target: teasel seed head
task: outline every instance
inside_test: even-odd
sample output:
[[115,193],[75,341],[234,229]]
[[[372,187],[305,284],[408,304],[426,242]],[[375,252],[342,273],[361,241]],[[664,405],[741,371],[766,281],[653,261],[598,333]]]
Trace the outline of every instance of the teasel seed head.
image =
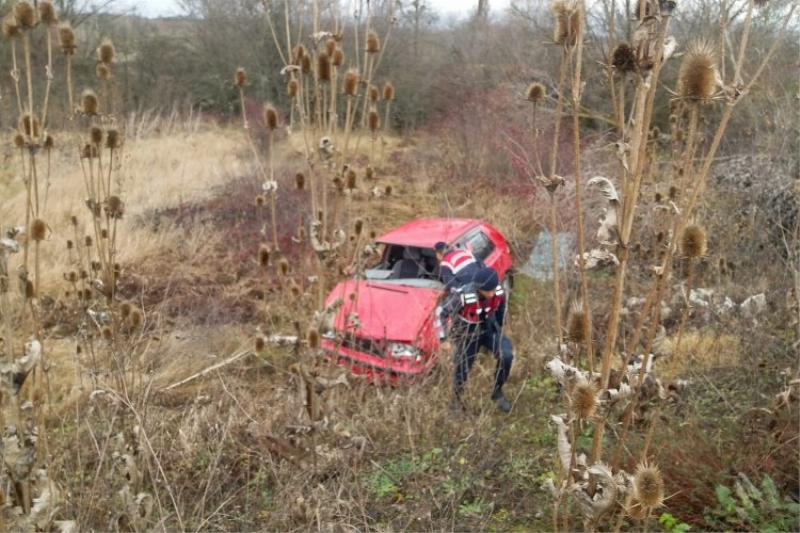
[[277,129],[279,120],[277,111],[273,104],[269,103],[264,106],[263,116],[264,122],[268,129],[273,130]]
[[655,203],[659,204],[663,201],[663,197],[661,193],[660,192],[656,192],[654,195],[654,199]]
[[266,342],[263,336],[259,335],[255,337],[254,342],[254,351],[257,353],[262,353],[266,345]]
[[390,81],[386,81],[383,87],[382,97],[384,101],[393,101],[395,97],[395,89],[393,85]]
[[702,101],[707,100],[713,96],[716,85],[716,75],[717,69],[716,56],[710,44],[703,40],[697,40],[690,45],[683,57],[678,76],[678,94],[684,98],[695,101]]
[[21,117],[19,123],[19,131],[30,138],[35,138],[39,137],[40,131],[40,125],[37,117],[26,111]]
[[634,476],[633,485],[633,498],[645,507],[650,509],[658,507],[662,505],[664,500],[664,481],[661,473],[658,467],[654,465],[649,465],[646,460],[638,465]]
[[287,94],[291,99],[296,98],[299,92],[299,83],[296,79],[292,78],[287,84]]
[[4,36],[9,39],[13,39],[19,36],[21,31],[16,19],[13,14],[14,13],[9,13],[3,20],[2,27]]
[[30,280],[25,280],[25,299],[29,299],[27,300],[33,299],[36,297],[36,293],[34,285],[32,281]]
[[124,320],[128,318],[130,315],[132,309],[132,305],[128,302],[122,302],[120,305],[119,309],[120,313],[120,317]]
[[374,133],[380,129],[380,117],[377,111],[371,110],[368,115],[368,126],[370,131]]
[[106,228],[102,228],[100,232],[100,238],[103,239],[107,239],[108,237],[108,231]]
[[87,249],[88,248],[92,247],[93,243],[93,239],[91,236],[87,235],[84,239],[84,245]]
[[74,243],[73,241],[68,239],[66,242],[66,246],[68,250],[72,250],[74,247]]
[[306,182],[305,175],[301,172],[297,172],[295,175],[295,186],[297,190],[304,190],[305,186],[305,180]]
[[545,87],[542,83],[538,82],[531,82],[526,91],[526,100],[531,101],[535,105],[543,101],[546,95],[546,91]]
[[108,64],[104,63],[98,63],[96,66],[96,75],[100,80],[105,81],[109,81],[111,77],[111,70]]
[[258,253],[258,262],[261,267],[264,268],[268,267],[270,263],[270,248],[266,245],[260,245]]
[[682,143],[684,139],[684,130],[679,128],[675,132],[675,141],[678,143]]
[[266,199],[264,195],[262,194],[257,194],[255,198],[255,205],[258,207],[262,207],[266,204]]
[[381,93],[379,89],[375,86],[370,84],[369,89],[369,98],[371,103],[375,104],[379,102],[380,101]]
[[366,38],[366,49],[367,53],[378,53],[380,50],[380,39],[374,31],[370,30]]
[[109,38],[104,38],[101,42],[97,50],[97,57],[99,62],[108,65],[112,64],[114,60],[115,56],[115,48],[113,43]]
[[659,139],[661,134],[661,130],[658,126],[654,126],[651,131],[651,135],[653,139]]
[[69,271],[65,276],[65,278],[68,282],[73,283],[77,283],[78,279],[78,273],[74,271]]
[[325,42],[325,52],[329,55],[327,56],[332,57],[334,53],[337,48],[337,44],[335,40],[332,38],[328,38]]
[[92,290],[88,288],[84,288],[82,292],[84,301],[91,301],[92,299]]
[[391,185],[386,185],[384,191],[385,196],[391,196],[393,189]]
[[78,219],[75,215],[71,215],[70,220],[70,222],[73,227],[77,227],[78,223]]
[[81,270],[79,273],[79,275],[80,279],[84,280],[88,278],[89,277],[89,273],[85,269],[81,269]]
[[101,128],[97,126],[92,126],[90,130],[90,143],[98,145],[102,142],[103,134]]
[[236,69],[234,77],[234,84],[239,87],[244,87],[247,83],[247,75],[246,71],[242,66]]
[[54,7],[50,0],[41,0],[38,5],[39,13],[39,17],[42,23],[51,26],[58,22],[58,17]]
[[576,3],[572,0],[555,0],[551,8],[555,15],[554,40],[555,44],[561,44],[572,45],[576,44],[578,31],[581,23],[580,16],[580,11]]
[[120,134],[118,130],[114,129],[107,130],[106,142],[105,146],[110,149],[114,149],[118,148],[122,146],[122,139]]
[[104,340],[109,341],[113,338],[113,333],[112,329],[108,326],[104,326],[101,331],[101,335]]
[[694,224],[689,224],[684,230],[681,241],[681,249],[684,256],[691,259],[696,259],[705,255],[707,250],[707,243],[706,232],[701,226]]
[[595,414],[598,404],[598,388],[594,383],[586,379],[579,379],[576,383],[572,390],[570,400],[570,406],[573,414],[578,418],[584,420],[591,419]]
[[24,137],[23,134],[18,132],[14,135],[13,142],[15,147],[20,149],[25,147],[26,146],[26,142]]
[[337,175],[333,178],[332,183],[334,187],[337,191],[340,191],[344,189],[344,182],[341,177]]
[[363,230],[364,223],[363,219],[359,218],[357,218],[354,223],[354,234],[357,236],[361,235],[361,234]]
[[289,284],[289,289],[291,294],[294,299],[299,299],[302,295],[303,292],[301,287],[292,279]]
[[86,159],[93,159],[98,157],[98,152],[96,146],[91,144],[85,144],[81,151],[81,158]]
[[305,47],[301,44],[295,47],[292,54],[292,63],[296,65],[300,65],[304,57],[308,56],[307,55]]
[[17,2],[13,9],[13,13],[18,25],[21,29],[26,30],[34,28],[36,24],[36,13],[34,7],[28,2],[23,0]]
[[343,92],[346,96],[351,97],[355,97],[358,91],[358,85],[360,80],[360,76],[357,70],[353,69],[349,69],[346,73],[344,77],[343,84]]
[[290,265],[288,260],[284,257],[282,257],[279,261],[278,266],[280,275],[285,276],[289,275],[290,269]]
[[69,22],[62,22],[59,26],[58,30],[59,44],[62,50],[65,55],[73,55],[76,49],[75,34]]
[[611,54],[611,66],[618,72],[623,73],[627,73],[635,71],[637,66],[636,53],[628,42],[621,42],[616,45]]
[[297,233],[297,237],[301,242],[305,241],[307,234],[307,232],[304,226],[300,225],[298,228]]
[[351,167],[346,173],[345,177],[346,179],[345,188],[351,191],[357,188],[357,175],[355,171]]
[[320,334],[319,330],[315,328],[310,328],[307,335],[308,346],[313,350],[319,349],[320,339]]
[[37,218],[32,221],[29,233],[31,240],[36,241],[41,241],[46,240],[48,232],[48,227],[47,223],[43,220]]
[[144,321],[144,315],[142,311],[137,308],[131,310],[129,318],[130,324],[133,328],[137,328],[141,327]]
[[672,187],[671,185],[668,194],[670,200],[672,201],[676,200],[676,199],[678,195],[678,191],[677,187],[673,185]]
[[310,55],[305,55],[300,59],[301,72],[304,74],[310,74],[312,70],[312,61]]
[[344,51],[340,48],[336,48],[331,56],[331,62],[333,66],[338,68],[342,66],[345,60],[345,56]]
[[324,51],[318,52],[317,61],[317,77],[320,82],[331,82],[331,65],[330,56]]
[[588,319],[584,311],[584,307],[581,301],[573,301],[570,307],[567,319],[567,336],[572,342],[582,343],[588,342],[585,336],[585,328]]
[[111,218],[116,219],[120,219],[124,215],[125,209],[125,205],[119,196],[113,195],[107,198],[105,202],[104,208],[106,212]]
[[83,114],[90,116],[94,116],[98,114],[99,110],[99,100],[95,92],[90,89],[85,89],[82,93],[81,98],[82,110]]
[[55,146],[55,142],[53,136],[49,134],[45,134],[43,142],[43,148],[47,150],[53,149]]
[[367,166],[365,170],[365,179],[370,180],[375,179],[375,172],[373,167],[371,166]]

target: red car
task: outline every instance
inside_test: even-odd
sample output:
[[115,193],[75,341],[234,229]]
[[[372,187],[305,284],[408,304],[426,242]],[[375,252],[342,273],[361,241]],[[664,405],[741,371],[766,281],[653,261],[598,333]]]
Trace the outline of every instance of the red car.
[[366,269],[364,279],[352,279],[338,284],[325,300],[326,307],[341,297],[341,304],[335,315],[332,330],[324,333],[320,344],[327,356],[357,374],[362,374],[377,382],[393,382],[418,376],[431,369],[437,358],[438,341],[434,329],[434,312],[445,290],[439,279],[438,264],[433,247],[440,240],[451,246],[468,248],[487,265],[495,269],[509,295],[513,281],[510,250],[505,237],[495,228],[479,220],[443,218],[439,219],[417,219],[388,232],[376,239],[376,244],[382,245],[381,262],[374,268]]

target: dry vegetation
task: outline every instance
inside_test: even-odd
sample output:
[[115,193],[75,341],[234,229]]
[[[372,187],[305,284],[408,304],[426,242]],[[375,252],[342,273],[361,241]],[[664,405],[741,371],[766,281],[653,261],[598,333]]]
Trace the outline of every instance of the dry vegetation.
[[[19,66],[20,127],[4,149],[6,165],[0,178],[0,359],[3,435],[0,528],[19,531],[356,530],[687,530],[794,530],[798,527],[798,238],[796,226],[782,241],[765,236],[772,220],[758,211],[729,222],[741,205],[736,194],[702,194],[719,163],[714,154],[734,106],[754,87],[740,76],[749,21],[737,29],[738,54],[719,85],[712,76],[719,62],[713,47],[687,44],[680,62],[667,135],[649,127],[659,79],[672,8],[628,43],[611,40],[606,68],[582,65],[584,5],[557,0],[552,40],[561,53],[556,94],[542,83],[503,87],[472,116],[469,128],[444,116],[437,127],[397,138],[386,131],[394,92],[373,79],[392,29],[379,36],[363,18],[358,68],[346,69],[338,19],[309,18],[314,45],[302,51],[292,41],[274,43],[287,62],[286,88],[292,107],[247,108],[248,72],[232,67],[231,78],[242,104],[239,122],[226,127],[196,118],[129,115],[123,124],[87,93],[75,93],[77,111],[71,129],[50,132],[29,117],[47,114],[47,99],[30,89],[30,34],[49,31],[60,61],[73,58],[68,31],[49,18],[48,2],[40,2],[38,19],[19,1],[3,27]],[[470,414],[460,417],[450,412],[452,363],[445,360],[419,382],[390,388],[371,385],[327,363],[318,351],[322,299],[336,281],[360,272],[371,256],[372,236],[419,216],[475,217],[489,221],[510,237],[517,266],[525,262],[540,231],[576,233],[576,258],[545,281],[518,275],[511,303],[510,335],[515,345],[515,365],[507,388],[515,409],[503,416],[481,392],[491,389],[493,361],[480,357],[469,384]],[[599,68],[614,96],[610,132],[581,135],[582,69]],[[115,60],[110,39],[97,50],[98,95],[105,95]],[[485,138],[491,114],[509,116],[504,144]],[[771,60],[772,49],[756,53],[755,68]],[[749,19],[760,2],[745,3]],[[267,18],[267,31],[285,19]],[[497,160],[507,171],[491,173]]]

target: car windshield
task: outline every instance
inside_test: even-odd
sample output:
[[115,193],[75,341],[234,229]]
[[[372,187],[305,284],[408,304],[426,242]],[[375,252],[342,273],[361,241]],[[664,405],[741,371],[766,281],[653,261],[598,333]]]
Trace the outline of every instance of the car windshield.
[[384,244],[384,250],[380,263],[365,271],[365,275],[368,280],[377,280],[409,286],[432,288],[441,288],[439,280],[438,263],[433,249],[393,244]]

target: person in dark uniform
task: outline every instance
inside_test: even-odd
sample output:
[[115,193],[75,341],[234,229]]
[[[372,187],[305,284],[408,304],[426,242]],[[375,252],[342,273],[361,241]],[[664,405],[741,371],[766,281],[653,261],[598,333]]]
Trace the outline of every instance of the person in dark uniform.
[[449,291],[436,311],[435,325],[440,343],[440,349],[443,354],[453,353],[455,364],[453,409],[465,410],[465,405],[462,398],[470,370],[473,365],[479,350],[483,346],[490,350],[496,360],[495,380],[491,398],[501,411],[508,413],[513,406],[504,394],[502,389],[510,374],[513,359],[512,342],[502,333],[506,310],[505,296],[496,271],[483,265],[466,284]]

